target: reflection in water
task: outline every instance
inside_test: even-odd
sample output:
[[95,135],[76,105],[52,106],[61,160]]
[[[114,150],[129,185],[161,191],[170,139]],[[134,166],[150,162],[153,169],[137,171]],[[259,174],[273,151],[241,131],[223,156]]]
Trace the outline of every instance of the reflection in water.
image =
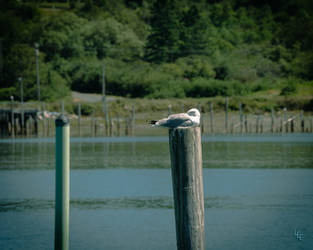
[[[222,136],[214,141],[203,138],[202,146],[204,168],[313,168],[313,141],[299,141],[291,142],[286,139],[279,141],[280,137],[276,141],[270,138],[260,140],[260,137],[246,137],[246,136],[230,138]],[[90,169],[113,168],[170,168],[170,162],[168,142],[162,139],[163,137],[148,142],[140,137],[132,137],[131,140],[125,137],[125,141],[118,141],[106,140],[98,141],[99,138],[90,139],[84,138],[71,142],[71,169]],[[0,143],[0,169],[54,169],[55,145],[53,141],[37,140],[30,141],[27,139]],[[292,135],[290,139],[295,139]]]
[[[235,197],[225,196],[206,197],[204,200],[205,209],[283,209],[304,209],[311,212],[313,208],[313,195],[278,195],[273,195],[269,197],[262,197],[266,200],[258,200],[248,196]],[[151,197],[126,197],[102,199],[71,199],[70,204],[71,208],[84,209],[90,210],[91,209],[174,209],[174,205],[172,197],[157,197],[153,196]],[[55,204],[54,200],[38,199],[24,199],[20,200],[0,200],[0,212],[31,210],[54,209]]]

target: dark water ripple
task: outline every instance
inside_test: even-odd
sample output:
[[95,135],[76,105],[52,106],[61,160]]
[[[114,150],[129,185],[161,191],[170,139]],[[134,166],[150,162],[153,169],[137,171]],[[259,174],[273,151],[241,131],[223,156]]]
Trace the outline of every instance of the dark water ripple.
[[[301,195],[299,196],[291,195],[285,197],[284,202],[280,199],[278,202],[276,197],[267,197],[266,202],[257,201],[251,197],[245,196],[234,198],[228,196],[218,197],[205,197],[205,209],[269,209],[291,209],[296,208],[309,209],[313,211],[313,195]],[[122,198],[96,199],[74,199],[70,201],[71,208],[88,210],[101,209],[173,209],[174,206],[172,197],[126,197]],[[31,210],[54,209],[55,204],[54,200],[38,199],[4,200],[0,200],[0,212],[17,211]]]

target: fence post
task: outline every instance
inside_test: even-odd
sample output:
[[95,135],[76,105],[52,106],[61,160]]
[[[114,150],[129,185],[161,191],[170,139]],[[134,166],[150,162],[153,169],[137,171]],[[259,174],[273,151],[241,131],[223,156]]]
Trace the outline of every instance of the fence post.
[[97,122],[97,118],[95,118],[94,121],[94,136],[97,136],[97,129],[98,127]]
[[39,123],[38,120],[37,114],[35,114],[34,120],[34,124],[35,134],[37,137],[39,135],[38,131],[39,133],[38,126],[39,128],[38,123]]
[[135,119],[135,107],[136,106],[132,105],[131,118],[131,135],[133,136],[134,135],[134,131]]
[[55,250],[65,250],[69,248],[69,186],[70,164],[70,154],[69,146],[70,128],[69,121],[63,114],[57,118],[55,122],[56,130],[56,175],[55,216]]
[[109,136],[113,136],[113,125],[114,127],[112,118],[110,115],[109,120]]
[[[203,135],[204,131],[204,117],[202,116],[200,118],[200,122],[201,132]],[[201,114],[201,107],[200,103],[198,103],[197,108]]]
[[283,111],[284,111],[284,115],[285,129],[285,133],[286,133],[290,132],[288,130],[289,124],[288,123],[287,112],[287,108],[284,108]]
[[226,97],[225,100],[225,132],[228,133],[228,97]]
[[45,114],[46,106],[44,102],[42,105],[42,119],[43,131],[42,133],[44,138],[46,135],[46,121]]
[[11,98],[11,137],[14,138],[15,136],[15,126],[14,122],[15,124],[14,113],[14,98],[13,96],[9,97]]
[[242,104],[243,103],[239,102],[239,106],[240,120],[240,132],[242,135],[243,131],[243,117],[242,108]]
[[62,100],[61,105],[61,112],[63,115],[65,111],[64,104],[64,100]]
[[182,250],[205,250],[204,217],[203,179],[202,176],[202,160],[201,137],[201,130],[199,126],[195,128],[177,128],[169,130],[169,139],[171,162],[173,189],[174,196],[175,216],[176,227],[177,249]]
[[95,121],[94,123],[95,117],[95,112],[93,109],[91,117],[91,136],[94,137],[95,136],[94,131],[94,125]]
[[271,133],[274,133],[274,111],[275,110],[271,109]]
[[303,110],[301,110],[300,117],[300,122],[301,132],[304,133],[305,132],[305,128],[304,117]]
[[256,117],[256,133],[259,133],[260,119],[260,110]]
[[168,116],[172,114],[172,107],[170,103],[168,106]]
[[282,114],[280,113],[279,117],[280,115],[280,128],[279,130],[282,134],[283,132],[283,123]]
[[124,120],[125,120],[125,136],[128,136],[129,135],[128,131],[129,133],[129,126],[128,122],[129,120],[127,116],[126,116]]
[[295,118],[291,116],[290,127],[290,132],[293,133],[295,132],[294,128],[295,128],[294,120]]
[[248,133],[248,118],[246,113],[244,122],[245,128],[245,132]]
[[117,136],[120,136],[120,115],[121,114],[117,113],[117,118],[116,116],[117,122]]
[[78,135],[81,136],[81,105],[82,104],[78,103]]
[[213,104],[214,103],[210,102],[210,125],[211,133],[214,133],[214,126],[213,123],[214,125],[213,118],[214,120],[213,115]]

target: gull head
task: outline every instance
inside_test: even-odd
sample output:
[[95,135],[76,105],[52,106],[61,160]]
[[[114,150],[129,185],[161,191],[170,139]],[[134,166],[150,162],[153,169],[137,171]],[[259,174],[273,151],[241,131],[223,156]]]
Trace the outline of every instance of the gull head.
[[190,116],[191,116],[195,117],[200,118],[200,113],[198,109],[194,108],[193,108],[189,110],[188,110],[187,114]]

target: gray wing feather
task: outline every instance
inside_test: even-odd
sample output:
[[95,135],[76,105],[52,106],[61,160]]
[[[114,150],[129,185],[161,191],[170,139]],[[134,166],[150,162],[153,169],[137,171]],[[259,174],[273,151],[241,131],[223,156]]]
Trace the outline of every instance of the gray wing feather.
[[178,114],[175,114],[171,115],[167,118],[162,119],[157,122],[156,125],[166,127],[173,128],[181,126],[182,127],[189,126],[193,123],[192,122],[190,119],[189,115],[182,113]]

